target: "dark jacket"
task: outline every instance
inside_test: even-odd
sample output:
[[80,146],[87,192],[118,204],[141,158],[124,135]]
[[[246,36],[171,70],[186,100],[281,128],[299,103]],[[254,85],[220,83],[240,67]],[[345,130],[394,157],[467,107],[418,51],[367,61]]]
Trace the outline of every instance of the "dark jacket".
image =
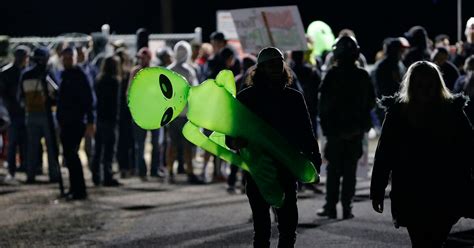
[[396,94],[400,89],[400,84],[404,75],[406,71],[406,68],[401,61],[396,58],[390,57],[384,57],[381,61],[377,62],[374,69],[372,73],[372,78],[375,86],[375,90],[377,98],[381,98],[384,96],[392,96]]
[[388,182],[391,175],[391,189],[390,196],[392,203],[392,215],[399,225],[405,226],[413,221],[432,221],[438,218],[460,216],[464,208],[470,174],[470,170],[474,165],[472,154],[474,154],[474,138],[472,128],[463,111],[465,99],[457,96],[453,101],[414,113],[407,111],[407,104],[396,101],[392,98],[384,101],[387,111],[381,134],[375,155],[370,194],[371,199],[383,200]]
[[59,89],[57,109],[57,120],[60,125],[82,123],[86,122],[90,124],[95,123],[95,96],[87,77],[80,67],[74,66],[73,68],[64,70],[61,74],[61,79]]
[[319,111],[322,129],[325,136],[336,137],[343,137],[349,135],[361,134],[367,131],[371,128],[371,120],[370,113],[375,104],[375,94],[371,80],[367,71],[354,65],[355,66],[335,66],[328,71],[322,83],[320,90],[320,96]]
[[315,138],[313,131],[312,126],[302,94],[297,91],[287,87],[280,91],[273,92],[261,86],[251,86],[241,91],[236,98],[245,105],[250,110],[269,124],[278,132],[300,151],[302,151],[312,161],[319,172],[319,167],[321,163],[318,144]]
[[24,116],[24,110],[20,104],[18,97],[19,95],[19,85],[22,69],[16,66],[12,62],[12,64],[7,65],[1,69],[0,78],[0,92],[3,99],[4,104],[7,109],[10,116]]
[[302,63],[292,63],[291,68],[296,75],[301,85],[303,92],[312,121],[316,121],[315,117],[317,116],[318,92],[321,82],[321,77],[319,71],[312,68],[310,65]]
[[113,78],[109,76],[103,76],[105,77],[99,78],[95,86],[96,93],[97,97],[97,120],[100,121],[117,122],[118,116],[119,104],[120,84],[117,79]]

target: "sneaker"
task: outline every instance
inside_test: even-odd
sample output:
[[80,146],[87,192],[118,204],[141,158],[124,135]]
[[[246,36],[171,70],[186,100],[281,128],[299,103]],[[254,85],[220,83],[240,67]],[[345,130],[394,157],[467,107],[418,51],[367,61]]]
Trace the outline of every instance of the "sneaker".
[[112,179],[105,181],[103,184],[103,186],[108,187],[117,187],[122,185],[118,180],[114,179]]
[[9,174],[7,174],[7,175],[4,179],[3,183],[10,185],[18,185],[19,183],[15,178],[15,177]]
[[83,200],[87,199],[87,193],[83,193],[79,194],[77,193],[71,192],[67,194],[66,195],[66,201],[68,201]]
[[196,176],[197,175],[191,174],[193,175],[188,175],[188,183],[193,184],[203,184],[205,183]]
[[352,210],[343,210],[343,219],[351,219],[355,217],[352,212]]
[[328,210],[325,208],[323,208],[318,211],[317,210],[317,215],[321,217],[326,217],[332,219],[336,219],[337,217],[337,212],[334,208],[334,210]]
[[231,186],[230,186],[226,189],[227,193],[232,194],[236,194],[236,190],[235,187]]

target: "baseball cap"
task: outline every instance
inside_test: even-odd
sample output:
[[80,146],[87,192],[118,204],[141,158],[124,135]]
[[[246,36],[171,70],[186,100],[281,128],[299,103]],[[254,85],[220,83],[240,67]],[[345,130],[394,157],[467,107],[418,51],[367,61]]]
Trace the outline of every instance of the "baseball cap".
[[210,35],[210,40],[213,40],[226,41],[225,35],[221,32],[216,31],[214,32]]
[[266,61],[272,60],[273,59],[277,59],[284,60],[283,54],[278,48],[274,47],[265,47],[267,48],[263,48],[259,53],[257,59],[257,64],[260,64]]

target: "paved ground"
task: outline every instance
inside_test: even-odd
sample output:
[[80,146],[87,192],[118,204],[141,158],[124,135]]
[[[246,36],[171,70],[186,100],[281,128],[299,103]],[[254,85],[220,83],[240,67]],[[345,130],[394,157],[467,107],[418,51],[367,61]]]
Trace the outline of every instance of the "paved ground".
[[[186,185],[184,176],[179,175],[177,184],[171,185],[155,179],[143,182],[136,178],[121,180],[123,186],[116,188],[95,187],[91,186],[90,173],[85,169],[88,186],[89,200],[71,203],[57,198],[58,193],[57,184],[46,184],[47,176],[38,176],[39,184],[31,185],[10,185],[0,184],[0,247],[243,247],[251,247],[252,233],[251,212],[246,196],[241,194],[227,194],[225,182],[203,185]],[[368,167],[359,167],[358,173],[359,177],[354,208],[355,219],[347,220],[328,220],[316,217],[315,211],[324,204],[324,195],[306,191],[299,194],[299,219],[297,247],[409,247],[410,244],[406,229],[395,229],[391,223],[389,198],[385,203],[386,211],[381,215],[374,212],[368,199],[369,189]],[[447,247],[474,247],[474,220],[461,219],[453,229]],[[276,223],[273,227],[272,246],[276,247],[277,235]],[[373,154],[376,141],[370,141],[369,146],[369,154]],[[0,183],[6,173],[5,168],[0,168]],[[25,181],[24,173],[18,173],[18,181]],[[67,183],[67,170],[63,168],[62,172]],[[81,153],[82,160],[85,161],[85,155]],[[371,161],[373,156],[369,155],[367,159]]]
[[[44,247],[57,246],[86,247],[92,246],[131,247],[250,247],[252,235],[251,213],[246,197],[240,194],[227,194],[224,183],[194,186],[186,185],[184,177],[179,177],[177,185],[171,185],[154,180],[142,182],[137,179],[122,180],[124,186],[117,188],[89,187],[90,200],[78,202],[68,202],[56,199],[58,191],[56,185],[47,184],[8,186],[0,185],[0,247]],[[300,216],[299,221],[297,247],[409,247],[409,239],[405,229],[395,229],[390,220],[390,205],[387,199],[385,212],[382,216],[373,212],[368,199],[369,180],[359,180],[356,201],[354,208],[356,218],[351,220],[328,220],[315,217],[315,212],[324,202],[324,195],[306,191],[300,194],[299,201]],[[449,247],[471,247],[474,243],[474,221],[463,219],[454,227]],[[272,244],[276,245],[276,226],[274,226]],[[47,180],[45,175],[38,180]]]

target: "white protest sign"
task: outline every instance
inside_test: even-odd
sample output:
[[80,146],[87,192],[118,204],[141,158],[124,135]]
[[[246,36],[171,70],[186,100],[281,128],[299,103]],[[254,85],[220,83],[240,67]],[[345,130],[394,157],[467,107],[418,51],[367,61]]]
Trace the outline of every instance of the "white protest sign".
[[222,32],[226,38],[226,39],[230,40],[234,40],[238,39],[238,36],[237,31],[234,24],[231,13],[228,11],[224,11],[220,10],[216,12],[217,26],[217,31]]
[[283,6],[281,7],[272,7],[254,8],[230,10],[240,41],[245,52],[257,54],[262,48],[269,46],[274,46],[284,51],[289,50],[308,50],[304,30],[299,12],[297,6]]

